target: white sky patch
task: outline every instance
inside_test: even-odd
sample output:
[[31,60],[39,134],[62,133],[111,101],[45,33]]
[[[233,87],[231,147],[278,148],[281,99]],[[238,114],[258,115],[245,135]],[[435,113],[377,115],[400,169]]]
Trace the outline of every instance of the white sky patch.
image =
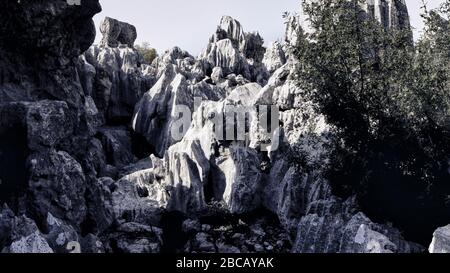
[[[300,0],[226,0],[141,0],[100,0],[104,11],[94,17],[97,28],[97,35],[96,42],[100,42],[101,36],[98,30],[101,20],[106,16],[130,23],[136,26],[138,33],[137,44],[144,42],[149,42],[151,46],[162,52],[173,47],[178,46],[194,55],[199,54],[207,44],[210,36],[214,33],[222,15],[229,15],[240,21],[246,32],[258,31],[267,43],[282,39],[284,32],[282,14],[286,11],[293,13],[299,10]],[[422,0],[407,0],[407,1],[416,40],[420,34],[424,24],[420,16]],[[444,0],[427,0],[429,8],[437,7]]]

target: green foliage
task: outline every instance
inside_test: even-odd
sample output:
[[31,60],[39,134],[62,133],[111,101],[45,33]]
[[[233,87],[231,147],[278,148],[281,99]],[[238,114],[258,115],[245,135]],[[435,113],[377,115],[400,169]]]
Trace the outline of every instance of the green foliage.
[[295,51],[299,60],[298,83],[303,92],[303,96],[315,102],[319,111],[326,115],[328,121],[337,127],[343,143],[336,143],[333,156],[333,168],[328,175],[334,187],[339,193],[347,195],[356,193],[362,200],[383,199],[374,195],[382,187],[400,188],[415,191],[411,196],[411,203],[430,196],[443,201],[444,192],[450,195],[450,178],[447,170],[450,156],[450,42],[450,23],[435,12],[424,15],[428,27],[424,36],[415,47],[411,40],[411,31],[407,29],[387,30],[370,18],[360,7],[361,0],[318,0],[310,4],[304,3],[312,29],[311,33],[303,34]]
[[138,51],[142,56],[144,61],[144,64],[151,64],[155,58],[159,57],[158,56],[156,49],[150,47],[149,43],[144,42],[142,45],[137,45],[136,48]]

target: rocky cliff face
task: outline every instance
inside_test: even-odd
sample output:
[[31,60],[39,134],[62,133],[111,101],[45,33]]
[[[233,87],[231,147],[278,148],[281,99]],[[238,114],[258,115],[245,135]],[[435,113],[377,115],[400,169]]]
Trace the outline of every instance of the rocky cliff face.
[[[405,240],[395,227],[373,222],[361,212],[353,199],[342,200],[333,195],[329,184],[323,176],[330,152],[327,144],[334,139],[333,129],[311,103],[300,98],[293,75],[297,63],[290,48],[295,42],[299,25],[297,17],[288,18],[285,40],[265,48],[259,34],[245,32],[239,22],[228,16],[223,17],[203,53],[197,58],[178,48],[169,49],[150,65],[141,65],[141,57],[133,47],[137,29],[128,24],[107,17],[101,27],[102,45],[89,47],[95,34],[90,18],[101,9],[97,0],[84,0],[81,6],[71,6],[60,0],[28,1],[7,1],[0,13],[0,65],[1,69],[0,88],[0,201],[6,204],[0,213],[0,249],[6,252],[111,252],[148,253],[166,251],[205,252],[349,252],[354,253],[422,251],[421,247]],[[236,132],[234,119],[225,119],[228,109],[246,108],[242,135]],[[194,114],[180,133],[173,130],[183,109]],[[279,113],[269,126],[261,128],[262,120]],[[290,154],[301,155],[306,164],[298,165]],[[232,137],[223,137],[232,130]],[[271,114],[261,109],[270,109]]]
[[[100,4],[94,0],[81,1],[81,5],[70,5],[65,1],[6,1],[1,12],[0,47],[1,54],[0,61],[1,72],[0,85],[1,138],[0,149],[0,159],[2,166],[0,173],[2,197],[0,201],[7,204],[0,215],[5,217],[1,225],[3,238],[1,248],[9,252],[58,252],[66,250],[63,244],[73,241],[79,242],[80,238],[79,234],[103,230],[111,224],[112,218],[105,204],[96,201],[102,198],[102,186],[97,178],[97,155],[101,152],[99,144],[93,137],[96,131],[98,110],[90,95],[84,87],[81,80],[83,73],[87,73],[79,56],[90,47],[95,37],[95,30],[92,17],[101,10]],[[59,234],[71,233],[70,237],[55,241]],[[58,222],[58,227],[52,224]]]
[[409,15],[407,7],[405,0],[367,0],[363,5],[364,10],[372,17],[385,27],[391,29],[410,29],[410,22]]

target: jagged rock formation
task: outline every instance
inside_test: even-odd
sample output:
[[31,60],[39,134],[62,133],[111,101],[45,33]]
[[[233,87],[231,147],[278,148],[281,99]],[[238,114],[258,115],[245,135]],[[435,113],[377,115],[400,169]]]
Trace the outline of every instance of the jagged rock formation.
[[[48,252],[61,251],[61,247],[54,240],[55,235],[47,221],[49,214],[59,218],[74,230],[76,234],[105,229],[111,222],[104,204],[95,202],[91,194],[98,191],[99,185],[95,172],[93,154],[89,153],[96,128],[96,107],[80,82],[79,57],[92,43],[96,35],[92,16],[102,10],[97,0],[82,1],[80,6],[73,6],[64,1],[47,1],[6,1],[1,11],[0,46],[0,64],[1,68],[0,87],[1,130],[0,159],[2,166],[0,173],[2,195],[0,201],[7,204],[15,211],[5,208],[1,215],[9,215],[1,225],[8,227],[3,233],[4,238],[0,247],[8,252]],[[88,226],[87,219],[93,219]],[[97,195],[97,200],[103,196]]]
[[135,105],[146,91],[155,83],[155,72],[149,67],[145,65],[141,65],[141,58],[138,53],[134,48],[126,47],[93,46],[87,51],[82,59],[84,63],[83,71],[87,71],[87,76],[83,77],[83,86],[87,86],[86,91],[93,99],[99,112],[99,116],[104,122],[115,123],[120,123],[127,122],[133,114]]
[[137,37],[137,31],[134,26],[124,22],[119,21],[110,17],[106,17],[101,24],[100,31],[103,35],[101,43],[102,46],[114,47],[118,47],[120,44],[132,48],[134,47],[134,43]]
[[367,0],[363,5],[364,10],[373,18],[374,18],[383,26],[388,29],[410,29],[410,22],[409,15],[407,7],[405,0]]
[[268,73],[266,73],[265,68],[261,63],[264,56],[265,49],[263,46],[263,40],[258,33],[246,33],[239,22],[228,16],[223,16],[216,32],[211,38],[209,43],[206,49],[200,56],[206,75],[210,75],[215,67],[221,67],[225,77],[230,74],[241,75],[245,78],[262,84],[267,80]]
[[[333,136],[332,129],[310,103],[301,100],[292,75],[296,62],[289,50],[290,45],[296,38],[296,31],[289,29],[285,44],[274,44],[261,59],[265,72],[274,72],[264,87],[250,82],[255,80],[246,69],[245,52],[246,36],[238,22],[225,16],[206,50],[199,58],[200,64],[187,54],[177,49],[168,52],[153,65],[158,67],[159,80],[137,105],[132,127],[137,131],[147,136],[147,140],[158,147],[156,154],[165,157],[162,161],[154,158],[148,168],[128,175],[119,182],[119,188],[113,196],[117,216],[122,221],[131,221],[149,225],[158,222],[161,208],[176,212],[181,212],[192,219],[182,225],[192,226],[200,215],[211,215],[211,210],[218,202],[223,210],[234,215],[241,215],[263,208],[275,214],[288,232],[294,252],[411,252],[422,250],[420,246],[404,241],[398,231],[391,227],[372,223],[357,207],[353,200],[341,200],[332,195],[330,187],[322,175],[327,166],[327,144]],[[261,105],[277,105],[281,111],[282,133],[283,138],[281,148],[265,155],[260,149],[263,137],[256,131],[258,118],[255,107]],[[214,252],[218,251],[241,252],[262,250],[261,246],[223,246],[226,236],[216,242],[217,235],[210,225],[205,227],[197,223],[187,234],[191,236],[185,247],[186,251]],[[249,107],[248,130],[244,139],[224,140],[222,129],[229,126],[226,121],[219,129],[215,119],[225,115],[227,107],[239,105]],[[181,103],[195,110],[190,127],[181,140],[171,142],[170,127],[177,118],[173,114],[176,105]],[[285,156],[293,146],[306,157],[310,168],[299,169]],[[193,108],[193,94],[202,94],[203,99],[208,100]],[[242,73],[241,79],[230,86],[230,73]],[[203,76],[202,89],[194,92],[198,78]],[[210,92],[214,87],[221,91],[220,96],[210,97]],[[182,56],[186,61],[178,62],[167,56]],[[289,28],[295,27],[295,19],[288,18]],[[186,62],[197,69],[185,68]]]
[[[297,17],[288,17],[285,40],[265,49],[259,34],[244,32],[239,22],[225,15],[203,53],[197,58],[178,48],[169,49],[150,65],[141,65],[141,57],[133,47],[137,32],[133,26],[110,18],[105,19],[100,31],[104,35],[101,45],[89,47],[95,34],[91,17],[101,10],[97,0],[82,1],[82,6],[71,6],[59,0],[33,1],[8,1],[0,12],[0,118],[0,162],[5,168],[0,169],[0,201],[7,204],[0,213],[0,249],[6,252],[110,252],[145,253],[168,251],[207,252],[412,252],[421,250],[420,246],[406,241],[394,227],[374,223],[361,212],[353,199],[342,200],[334,196],[323,174],[329,166],[329,142],[335,138],[332,128],[311,102],[303,100],[295,83],[294,73],[297,63],[291,49],[298,36],[299,22]],[[174,131],[184,110],[194,113],[191,120]],[[270,112],[276,117],[266,127],[262,121],[271,117],[263,110],[275,106]],[[246,114],[239,120],[239,112],[228,118],[229,110],[245,109]],[[299,166],[291,154],[302,157],[304,164]],[[244,126],[236,127],[235,119]]]
[[282,45],[278,42],[274,42],[266,51],[263,59],[263,63],[266,67],[269,73],[273,73],[279,68],[286,63],[286,54],[284,50]]

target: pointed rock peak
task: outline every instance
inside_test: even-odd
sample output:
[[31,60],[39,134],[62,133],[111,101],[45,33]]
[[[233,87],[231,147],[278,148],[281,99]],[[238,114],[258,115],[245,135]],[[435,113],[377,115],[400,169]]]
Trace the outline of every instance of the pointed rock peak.
[[231,16],[227,15],[223,15],[221,18],[220,22],[221,26],[223,24],[227,24],[231,22],[233,23],[240,24],[238,20],[235,19]]
[[224,30],[225,30],[230,33],[234,32],[234,30],[238,31],[243,33],[242,24],[241,26],[240,22],[230,16],[224,15],[226,16],[222,16],[219,27]]
[[223,40],[229,39],[232,43],[234,48],[245,55],[246,58],[251,58],[259,62],[261,61],[265,51],[265,48],[263,47],[264,41],[258,32],[250,33],[246,33],[243,28],[240,22],[230,16],[222,16],[221,20],[216,32],[210,40],[210,44],[216,43]]
[[241,44],[245,39],[245,35],[244,31],[240,22],[236,20],[229,16],[222,16],[219,25],[215,34],[213,37],[211,42],[215,42],[226,39],[230,39],[231,40],[237,45]]
[[286,14],[286,16],[284,19],[286,28],[285,31],[285,42],[290,45],[295,45],[297,42],[299,36],[299,32],[301,28],[302,24],[301,17],[297,14]]

